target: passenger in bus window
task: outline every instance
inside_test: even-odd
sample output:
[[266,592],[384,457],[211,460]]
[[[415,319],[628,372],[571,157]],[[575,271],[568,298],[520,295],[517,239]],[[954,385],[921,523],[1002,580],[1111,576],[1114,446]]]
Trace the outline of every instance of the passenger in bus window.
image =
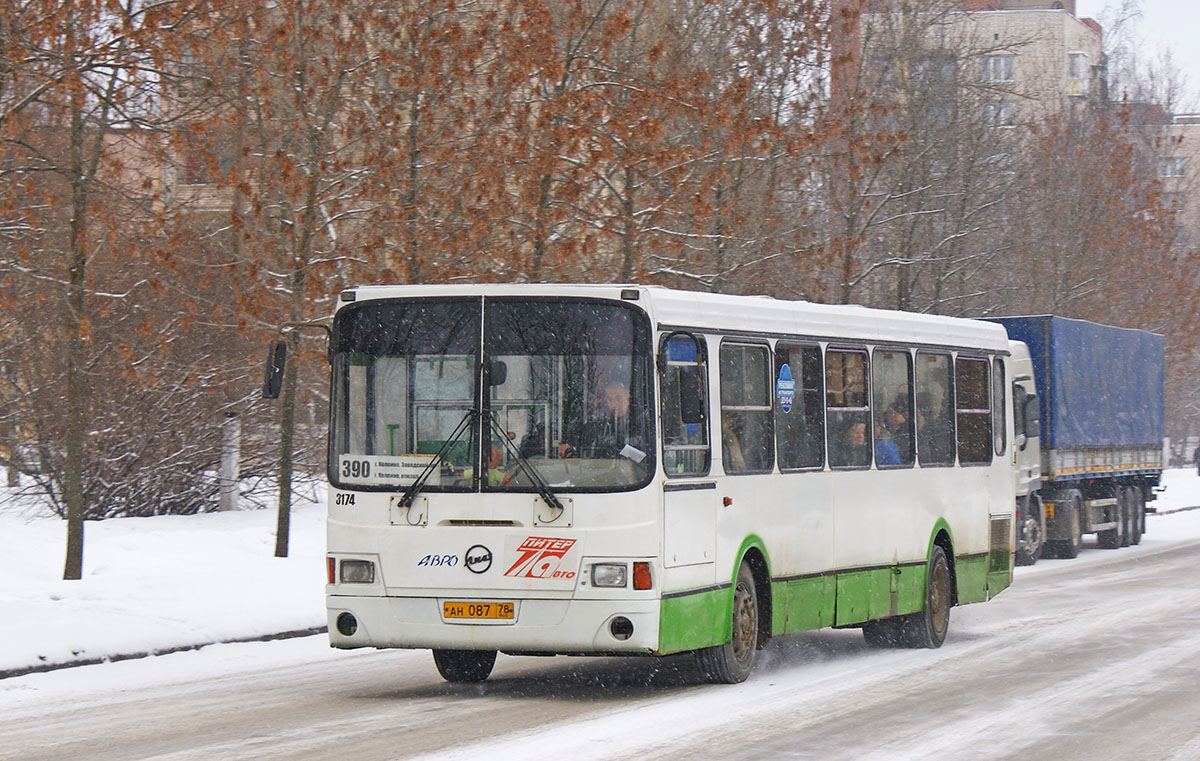
[[876,462],[878,466],[897,465],[903,464],[898,446],[888,428],[882,423],[877,423],[875,427],[875,440],[874,445]]
[[578,457],[615,459],[620,456],[639,462],[645,457],[645,452],[631,444],[629,438],[629,413],[630,398],[627,385],[614,381],[603,387],[602,406],[599,417],[584,424],[578,443],[562,442],[558,449],[560,457]]
[[844,455],[841,459],[841,464],[852,467],[864,467],[869,466],[871,458],[871,450],[866,435],[866,422],[856,422],[850,424],[845,430],[842,437],[842,442]]
[[912,436],[908,418],[909,409],[907,399],[903,396],[897,396],[888,407],[884,415],[883,425],[896,450],[898,460],[896,464],[911,463],[912,459]]
[[742,449],[740,436],[732,419],[726,415],[722,417],[722,443],[724,468],[728,472],[735,472],[747,470],[745,457]]

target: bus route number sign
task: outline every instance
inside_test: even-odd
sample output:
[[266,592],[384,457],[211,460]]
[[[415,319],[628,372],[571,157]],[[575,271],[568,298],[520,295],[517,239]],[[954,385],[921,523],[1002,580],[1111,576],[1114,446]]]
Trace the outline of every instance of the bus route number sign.
[[449,601],[443,601],[443,617],[447,619],[475,619],[512,620],[514,616],[514,606],[511,602]]
[[783,413],[789,413],[795,396],[795,382],[790,369],[789,365],[785,363],[780,368],[776,384],[776,392],[780,407]]

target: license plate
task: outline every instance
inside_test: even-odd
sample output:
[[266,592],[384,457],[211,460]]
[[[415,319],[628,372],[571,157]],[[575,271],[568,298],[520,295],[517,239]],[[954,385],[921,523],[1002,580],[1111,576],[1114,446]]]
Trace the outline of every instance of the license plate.
[[473,619],[510,620],[514,619],[514,604],[510,602],[481,602],[459,601],[443,601],[443,616],[447,619]]

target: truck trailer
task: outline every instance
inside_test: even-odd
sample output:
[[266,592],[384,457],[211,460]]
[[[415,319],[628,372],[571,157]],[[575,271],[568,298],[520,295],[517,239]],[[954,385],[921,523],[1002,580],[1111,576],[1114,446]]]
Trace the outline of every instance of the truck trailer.
[[1017,476],[1017,563],[1030,565],[1042,556],[1072,558],[1081,550],[1083,534],[1096,533],[1098,547],[1112,549],[1139,543],[1145,528],[1146,502],[1152,499],[1163,467],[1165,353],[1162,335],[1054,316],[995,317],[1008,331],[1014,360],[1015,469]]

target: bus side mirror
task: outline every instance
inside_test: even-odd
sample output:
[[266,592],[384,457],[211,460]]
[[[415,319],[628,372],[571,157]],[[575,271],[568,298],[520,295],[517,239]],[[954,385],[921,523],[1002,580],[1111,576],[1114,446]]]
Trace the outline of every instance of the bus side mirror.
[[678,368],[680,419],[683,424],[697,424],[704,422],[703,390],[700,375],[696,366],[684,366]]
[[277,399],[281,391],[283,381],[287,350],[286,343],[282,340],[276,340],[269,343],[267,362],[262,391],[262,399]]

